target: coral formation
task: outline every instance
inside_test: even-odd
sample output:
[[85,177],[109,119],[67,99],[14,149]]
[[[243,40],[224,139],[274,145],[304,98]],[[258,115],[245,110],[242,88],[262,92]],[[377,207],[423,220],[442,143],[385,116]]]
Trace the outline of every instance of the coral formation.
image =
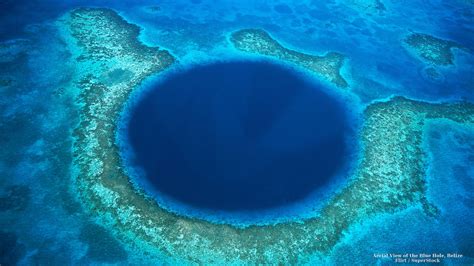
[[437,65],[452,65],[454,58],[452,51],[453,48],[457,48],[461,49],[462,47],[458,44],[452,41],[440,39],[427,34],[419,33],[413,33],[408,36],[404,41],[408,46],[409,51],[412,49],[416,56],[429,63]]
[[346,81],[340,73],[340,70],[344,64],[345,56],[336,52],[330,52],[323,56],[310,55],[288,49],[283,46],[269,35],[266,31],[259,29],[244,29],[232,33],[231,41],[237,49],[247,52],[259,54],[276,58],[285,61],[290,62],[305,68],[330,81],[336,85],[336,86],[344,88],[348,86]]

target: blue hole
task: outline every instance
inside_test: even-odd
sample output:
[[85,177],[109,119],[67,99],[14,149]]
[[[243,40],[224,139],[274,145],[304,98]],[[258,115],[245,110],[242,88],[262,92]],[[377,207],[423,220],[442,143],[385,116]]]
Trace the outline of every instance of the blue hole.
[[344,107],[340,102],[323,92],[322,85],[307,81],[296,72],[276,64],[261,62],[228,62],[196,67],[173,75],[156,86],[132,108],[127,131],[129,141],[135,156],[135,164],[144,169],[144,176],[155,191],[188,206],[212,210],[235,211],[253,211],[282,206],[300,201],[316,190],[326,185],[346,163],[348,157],[347,138],[350,131]]

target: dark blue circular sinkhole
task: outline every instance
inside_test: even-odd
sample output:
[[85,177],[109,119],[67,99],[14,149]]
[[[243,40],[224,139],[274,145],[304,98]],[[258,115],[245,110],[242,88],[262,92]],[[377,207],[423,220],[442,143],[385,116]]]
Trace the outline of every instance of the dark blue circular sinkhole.
[[228,62],[195,67],[168,77],[165,81],[156,84],[131,110],[127,130],[128,138],[134,154],[135,164],[144,170],[145,183],[152,186],[152,190],[178,202],[194,208],[228,211],[252,211],[283,206],[300,201],[315,191],[327,185],[346,164],[348,152],[346,140],[350,131],[344,107],[340,102],[323,92],[321,85],[309,81],[296,72],[277,64],[262,62]]

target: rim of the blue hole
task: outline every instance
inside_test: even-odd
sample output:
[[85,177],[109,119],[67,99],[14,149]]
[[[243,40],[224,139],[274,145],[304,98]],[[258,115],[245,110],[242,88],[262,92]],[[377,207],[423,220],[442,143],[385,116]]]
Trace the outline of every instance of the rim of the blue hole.
[[[362,148],[358,136],[361,125],[361,116],[362,108],[355,98],[334,90],[338,89],[319,80],[314,74],[279,60],[273,60],[266,58],[230,58],[193,63],[189,63],[185,65],[177,64],[164,71],[152,76],[133,90],[126,101],[119,115],[115,135],[115,142],[119,149],[120,165],[132,184],[133,188],[143,196],[156,202],[159,208],[179,216],[206,221],[215,224],[225,224],[240,228],[252,226],[264,226],[298,221],[299,222],[319,216],[321,210],[332,197],[336,193],[346,185],[360,161]],[[348,150],[345,155],[344,164],[325,186],[312,192],[303,200],[289,204],[256,211],[221,211],[192,207],[185,203],[181,203],[169,197],[150,184],[142,169],[134,163],[135,155],[128,139],[127,129],[131,114],[138,103],[162,83],[176,75],[189,71],[197,67],[202,67],[208,65],[237,62],[244,63],[270,63],[286,69],[305,81],[313,84],[329,97],[336,100],[338,104],[343,105],[349,131],[345,143]],[[315,204],[312,206],[299,206],[304,204]]]

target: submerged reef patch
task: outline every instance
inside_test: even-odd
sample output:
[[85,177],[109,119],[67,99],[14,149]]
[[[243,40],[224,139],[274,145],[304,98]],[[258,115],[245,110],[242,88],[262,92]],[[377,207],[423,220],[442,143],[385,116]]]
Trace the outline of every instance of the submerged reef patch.
[[426,62],[436,65],[452,65],[454,58],[452,51],[453,48],[457,48],[461,49],[463,47],[455,42],[448,40],[444,40],[427,34],[419,33],[413,33],[404,39],[404,43],[408,46],[408,51],[413,50],[416,56],[417,57]]
[[[74,154],[74,164],[77,169],[74,185],[82,202],[119,236],[121,240],[139,253],[145,254],[162,262],[208,264],[239,263],[252,263],[263,264],[276,263],[287,264],[308,262],[309,258],[318,254],[330,252],[350,226],[378,213],[392,213],[414,205],[422,207],[428,215],[437,216],[437,208],[426,200],[424,152],[421,144],[424,125],[426,120],[442,118],[468,125],[474,125],[474,105],[465,102],[437,104],[416,101],[399,97],[369,105],[364,113],[365,123],[362,129],[361,138],[364,148],[359,167],[349,184],[333,197],[321,211],[320,216],[300,222],[292,222],[267,226],[253,226],[242,228],[214,224],[200,220],[178,216],[164,210],[142,192],[134,188],[122,168],[118,148],[114,141],[116,136],[116,124],[120,112],[130,93],[144,78],[165,69],[175,61],[168,52],[143,45],[137,40],[138,28],[128,23],[113,11],[105,9],[81,8],[66,14],[58,24],[64,31],[65,40],[77,59],[76,85],[80,92],[78,96],[81,107],[81,119],[75,131]],[[285,49],[261,30],[244,30],[233,34],[233,41],[239,49],[276,57],[282,60],[288,60],[312,69],[342,87],[347,85],[338,72],[344,56],[329,53],[326,57],[311,56]],[[131,77],[118,83],[110,82],[108,73],[115,69],[123,69],[116,73],[127,73]]]
[[266,31],[259,29],[244,29],[232,33],[231,37],[231,41],[236,48],[242,51],[273,57],[285,61],[290,62],[307,69],[313,72],[338,86],[339,87],[344,88],[348,86],[347,82],[340,73],[340,70],[344,64],[345,56],[336,52],[329,52],[323,56],[311,55],[303,53],[286,48],[269,35]]

